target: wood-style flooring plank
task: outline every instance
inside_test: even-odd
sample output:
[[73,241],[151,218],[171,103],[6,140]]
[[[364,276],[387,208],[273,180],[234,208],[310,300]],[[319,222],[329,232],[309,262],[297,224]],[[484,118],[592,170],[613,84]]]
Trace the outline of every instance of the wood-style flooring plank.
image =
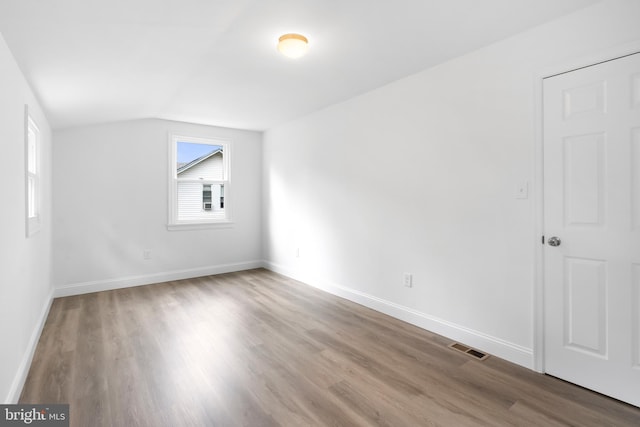
[[562,381],[536,373],[494,357],[479,362],[446,347],[450,340],[274,273],[261,269],[55,299],[44,327],[20,401],[24,403],[69,403],[71,426],[395,426],[640,426],[640,409]]

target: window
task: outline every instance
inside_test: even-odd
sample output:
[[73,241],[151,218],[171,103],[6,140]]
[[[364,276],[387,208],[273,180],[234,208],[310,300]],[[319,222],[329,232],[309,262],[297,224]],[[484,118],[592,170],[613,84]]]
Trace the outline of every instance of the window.
[[225,190],[228,196],[230,184],[230,142],[227,140],[191,137],[171,134],[170,139],[169,229],[200,228],[230,223],[229,203],[225,203]]
[[26,234],[28,238],[39,230],[41,225],[41,188],[40,141],[40,133],[38,128],[28,111],[28,106],[25,106],[25,168],[26,172],[25,176],[26,200]]

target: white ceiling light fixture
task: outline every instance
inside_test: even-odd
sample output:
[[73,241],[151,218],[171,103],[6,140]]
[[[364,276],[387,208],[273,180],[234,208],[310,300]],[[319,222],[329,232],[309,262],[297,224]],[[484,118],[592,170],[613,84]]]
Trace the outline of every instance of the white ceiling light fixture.
[[304,36],[299,34],[293,33],[288,33],[290,34],[285,34],[280,37],[277,48],[284,55],[290,58],[299,58],[305,55],[308,49],[308,39]]

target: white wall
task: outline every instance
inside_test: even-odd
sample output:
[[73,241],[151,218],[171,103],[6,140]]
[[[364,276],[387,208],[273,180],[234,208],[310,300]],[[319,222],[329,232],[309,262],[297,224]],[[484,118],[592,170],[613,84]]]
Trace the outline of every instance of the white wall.
[[[264,135],[264,254],[271,268],[526,366],[533,367],[533,336],[534,251],[540,236],[535,235],[534,199],[515,199],[517,184],[527,181],[533,194],[536,112],[535,76],[551,66],[601,52],[609,47],[640,40],[640,1],[617,0],[604,2],[564,18],[268,131]],[[401,283],[403,271],[413,273],[414,288],[405,288]]]
[[[149,119],[61,130],[54,133],[54,227],[53,246],[54,282],[58,296],[237,270],[259,266],[261,258],[261,133],[213,127],[161,120]],[[233,227],[190,231],[167,231],[168,136],[170,132],[196,137],[229,138],[232,142],[231,158],[232,192],[227,199],[233,201]],[[151,250],[151,259],[143,260],[144,250]]]
[[[52,297],[51,268],[51,132],[48,122],[1,35],[0,36],[0,198],[1,202],[0,213],[0,400],[9,403],[16,402],[23,385],[37,340]],[[42,213],[43,225],[40,231],[29,238],[25,238],[25,179],[24,116],[25,104],[29,105],[31,115],[36,121],[41,133],[43,188]]]

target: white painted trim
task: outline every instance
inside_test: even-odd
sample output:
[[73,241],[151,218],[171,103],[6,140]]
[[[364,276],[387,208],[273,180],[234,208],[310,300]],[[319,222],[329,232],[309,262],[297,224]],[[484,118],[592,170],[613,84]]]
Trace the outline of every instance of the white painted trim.
[[[214,137],[199,137],[185,136],[184,134],[168,131],[168,170],[167,174],[168,178],[168,204],[167,229],[170,231],[178,231],[194,229],[219,228],[231,228],[233,225],[233,193],[231,176],[232,172],[231,164],[233,140],[228,138]],[[225,188],[225,217],[221,220],[213,220],[207,219],[182,221],[178,219],[177,183],[178,181],[176,176],[177,150],[176,144],[181,140],[187,142],[209,145],[219,145],[223,147],[223,181],[210,181],[224,184]],[[196,224],[203,227],[195,227]]]
[[544,133],[543,110],[543,80],[549,77],[640,52],[640,41],[635,41],[617,46],[613,46],[593,54],[538,70],[534,75],[534,146],[535,152],[534,175],[535,196],[534,205],[534,227],[536,239],[534,252],[533,327],[533,369],[539,372],[545,373],[544,352],[544,307],[544,247],[539,240],[544,233],[544,173],[544,144],[543,137]]
[[534,166],[533,217],[534,221],[533,276],[532,311],[533,317],[532,321],[533,331],[533,369],[541,373],[545,373],[544,364],[544,246],[541,240],[544,233],[544,208],[543,155],[543,78],[539,76],[534,79]]
[[264,268],[297,280],[324,291],[362,305],[419,327],[441,335],[517,364],[531,369],[533,365],[533,354],[531,349],[483,333],[430,315],[356,290],[351,288],[333,283],[314,275],[304,274],[287,268],[269,261],[264,261]]
[[54,297],[54,291],[51,290],[44,305],[38,320],[38,322],[32,332],[27,347],[10,388],[7,397],[4,399],[7,404],[17,404],[28,375],[38,342],[47,319]]
[[640,39],[632,42],[606,48],[594,53],[577,58],[573,58],[564,62],[547,66],[536,71],[536,77],[541,79],[587,67],[640,52]]
[[194,230],[217,229],[227,229],[234,228],[235,223],[230,221],[224,220],[225,221],[213,222],[195,222],[189,223],[167,224],[167,231],[185,231]]
[[[42,227],[42,190],[43,186],[41,158],[42,145],[41,140],[40,130],[30,113],[28,104],[25,104],[24,144],[25,178],[25,210],[26,232],[26,237],[29,238],[39,232]],[[35,137],[35,143],[33,149],[35,152],[35,172],[29,172],[29,166],[30,151],[29,144],[30,139],[29,135],[32,129]],[[30,206],[29,197],[29,183],[30,177],[34,182],[34,203],[35,217],[29,217]]]
[[244,262],[203,267],[191,269],[176,270],[144,275],[139,275],[102,280],[76,283],[60,286],[55,289],[55,297],[62,297],[118,289],[146,285],[184,279],[213,275],[259,268],[263,266],[263,261],[248,261]]

